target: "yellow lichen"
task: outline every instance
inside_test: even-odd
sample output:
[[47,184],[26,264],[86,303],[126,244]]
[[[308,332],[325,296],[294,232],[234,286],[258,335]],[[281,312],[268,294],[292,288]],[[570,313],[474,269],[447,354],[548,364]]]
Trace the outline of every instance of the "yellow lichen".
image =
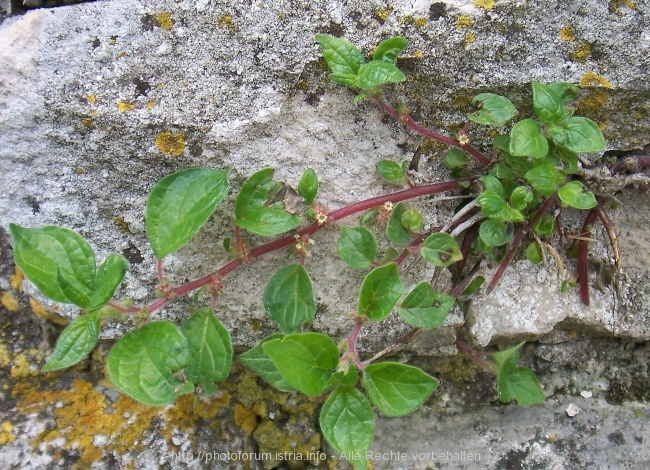
[[381,21],[386,21],[388,17],[393,10],[390,6],[388,8],[377,10],[376,9],[375,14]]
[[484,10],[489,10],[493,9],[495,5],[495,1],[493,0],[475,0],[473,3],[475,7],[486,9]]
[[417,50],[413,52],[412,57],[417,59],[421,59],[424,55],[423,51]]
[[146,103],[146,107],[149,109],[153,109],[155,106],[155,102],[154,100],[150,100]]
[[464,44],[466,46],[476,41],[476,37],[475,36],[473,33],[467,33],[465,37]]
[[120,232],[124,234],[131,233],[128,223],[126,222],[122,216],[116,216],[113,220],[113,222],[116,226]]
[[579,100],[578,106],[577,110],[579,115],[589,115],[603,108],[606,104],[609,99],[609,95],[607,92],[600,90],[595,90],[590,93]]
[[255,320],[252,321],[250,327],[253,332],[257,334],[259,334],[261,331],[261,323],[260,321],[255,319]]
[[163,132],[158,135],[155,141],[156,144],[163,154],[170,154],[176,156],[180,156],[183,152],[185,147],[185,143],[183,135],[179,133]]
[[566,25],[561,28],[560,33],[560,38],[564,41],[575,41],[576,39],[575,32],[572,26]]
[[4,368],[4,367],[8,366],[11,362],[11,357],[7,347],[4,343],[0,343],[0,367]]
[[170,12],[163,12],[165,13],[160,13],[156,14],[156,18],[159,24],[162,29],[168,30],[172,29],[172,28],[175,23],[175,22],[172,18]]
[[23,378],[38,374],[37,370],[31,371],[31,365],[27,359],[27,356],[25,352],[19,354],[14,358],[13,362],[15,366],[11,368],[10,373],[13,378]]
[[0,446],[4,445],[11,442],[14,442],[15,438],[12,432],[13,430],[13,424],[8,421],[4,421],[0,426]]
[[457,20],[454,26],[458,29],[467,28],[467,27],[471,27],[474,23],[468,16],[462,15]]
[[422,17],[415,18],[414,25],[418,28],[423,28],[427,23],[427,19]]
[[40,318],[45,319],[51,321],[56,324],[65,326],[69,323],[66,319],[62,317],[58,314],[47,310],[34,298],[30,297],[29,300],[32,311]]
[[639,11],[638,10],[638,5],[630,0],[611,0],[609,4],[609,9],[610,13],[614,13],[617,12],[618,8],[622,6],[624,6],[630,9]]
[[234,408],[234,420],[235,424],[243,430],[246,434],[251,435],[255,429],[257,425],[257,416],[251,411],[239,404],[236,404]]
[[13,289],[19,292],[22,292],[22,282],[24,278],[24,275],[22,271],[19,267],[15,267],[15,272],[14,274],[10,276],[10,284]]
[[591,45],[587,42],[583,42],[573,54],[572,59],[573,61],[581,63],[585,63],[587,59],[591,54]]
[[93,129],[94,127],[94,123],[92,118],[85,118],[81,120],[82,124],[90,129]]
[[87,101],[92,104],[96,103],[97,100],[96,95],[92,94],[86,97]]
[[119,102],[117,106],[118,110],[123,112],[130,111],[134,109],[135,109],[135,105],[133,103],[127,102],[121,102],[123,101]]
[[589,71],[582,76],[579,84],[580,88],[593,87],[601,87],[611,89],[612,87],[611,83],[605,78],[591,71]]
[[231,398],[230,394],[224,391],[219,391],[219,397],[212,397],[207,401],[199,400],[198,407],[194,411],[194,397],[190,395],[185,395],[178,397],[174,405],[165,411],[165,418],[168,423],[185,431],[191,430],[195,426],[198,419],[205,420],[211,422],[217,427],[219,421],[214,419],[221,408],[226,407],[230,404]]
[[235,27],[232,16],[223,14],[217,18],[217,26],[222,29],[227,29],[228,31],[232,31],[236,28]]
[[5,308],[11,312],[17,312],[19,309],[19,304],[17,300],[11,293],[7,291],[3,291],[0,297],[0,303],[5,306]]

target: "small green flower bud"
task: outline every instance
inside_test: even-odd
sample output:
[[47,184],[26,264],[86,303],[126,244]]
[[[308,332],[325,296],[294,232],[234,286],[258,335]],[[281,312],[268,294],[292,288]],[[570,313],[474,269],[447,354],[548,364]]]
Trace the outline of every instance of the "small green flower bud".
[[416,232],[423,227],[423,218],[421,214],[417,210],[413,209],[407,209],[403,214],[401,220],[402,225],[408,230],[412,232]]

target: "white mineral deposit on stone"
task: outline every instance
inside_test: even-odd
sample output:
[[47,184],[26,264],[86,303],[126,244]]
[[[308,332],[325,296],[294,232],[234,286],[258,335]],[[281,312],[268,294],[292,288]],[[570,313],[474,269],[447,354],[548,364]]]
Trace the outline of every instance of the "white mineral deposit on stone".
[[569,417],[573,417],[575,416],[581,411],[580,408],[575,405],[575,404],[572,403],[567,407],[566,412]]
[[591,398],[593,395],[594,394],[590,391],[582,391],[581,394],[582,397],[585,398]]

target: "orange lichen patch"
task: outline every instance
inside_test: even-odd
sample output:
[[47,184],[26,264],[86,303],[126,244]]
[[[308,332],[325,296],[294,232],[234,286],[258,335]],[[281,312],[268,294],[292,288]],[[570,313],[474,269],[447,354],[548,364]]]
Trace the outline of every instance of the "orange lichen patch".
[[155,106],[155,102],[154,100],[150,100],[146,103],[146,107],[149,109],[153,109]]
[[45,319],[51,321],[56,324],[64,326],[70,322],[58,314],[47,310],[34,298],[30,297],[29,300],[32,311],[40,318]]
[[13,289],[19,292],[22,292],[22,282],[24,278],[24,275],[22,271],[19,267],[15,267],[15,272],[14,274],[10,276],[10,284]]
[[389,8],[382,9],[375,11],[375,14],[380,20],[385,21],[393,10],[391,7],[387,7]]
[[8,421],[4,421],[0,426],[0,446],[1,446],[14,441],[15,437],[13,434],[13,424]]
[[412,57],[416,59],[420,59],[423,58],[424,54],[422,51],[418,50],[417,49],[414,53],[413,51]]
[[11,362],[11,357],[7,347],[4,343],[0,343],[0,367],[4,368],[4,367],[8,366]]
[[475,0],[473,3],[475,7],[486,9],[484,10],[489,10],[493,9],[495,5],[495,1],[493,0]]
[[86,97],[87,101],[92,104],[96,103],[97,100],[96,95],[92,94]]
[[575,41],[576,39],[575,32],[573,28],[573,27],[566,25],[561,28],[560,33],[560,38],[564,41]]
[[587,59],[591,54],[591,46],[588,42],[583,42],[573,54],[572,57],[573,61],[581,63],[585,63]]
[[582,76],[579,84],[580,88],[593,87],[601,87],[611,89],[612,87],[611,83],[605,78],[591,71],[586,73]]
[[607,92],[600,90],[594,90],[586,96],[582,97],[579,101],[578,106],[578,113],[581,115],[589,115],[603,108],[606,104],[609,99],[609,95]]
[[92,118],[85,118],[81,120],[82,124],[90,129],[93,129],[95,126]]
[[223,14],[217,18],[217,26],[222,29],[227,29],[228,31],[232,31],[236,28],[235,27],[232,16]]
[[223,390],[219,390],[218,397],[210,397],[209,401],[200,400],[195,411],[194,408],[194,395],[183,395],[177,398],[175,405],[167,409],[165,413],[166,422],[170,424],[169,434],[171,431],[171,427],[177,427],[185,431],[190,430],[195,426],[198,419],[202,419],[213,422],[213,427],[218,425],[218,420],[214,419],[221,408],[227,407],[230,403],[231,399],[231,395]]
[[158,148],[165,154],[170,154],[175,156],[179,156],[183,153],[185,146],[185,142],[182,134],[179,133],[163,132],[156,138],[155,142]]
[[458,29],[467,28],[467,27],[471,27],[474,23],[468,16],[462,15],[457,20],[454,26]]
[[159,13],[155,15],[157,20],[159,24],[162,29],[168,30],[172,29],[172,28],[175,23],[175,22],[172,18],[170,12],[162,12],[164,13]]
[[19,309],[19,305],[18,301],[11,293],[7,291],[3,291],[0,297],[0,303],[11,312],[17,312]]
[[124,234],[131,233],[128,223],[126,222],[122,216],[116,216],[113,220],[113,222],[120,232]]
[[465,37],[464,44],[466,46],[476,41],[476,39],[475,35],[471,33],[467,33]]
[[117,106],[118,110],[124,112],[130,111],[134,109],[135,109],[135,105],[133,103],[127,102],[119,102]]
[[19,354],[13,359],[14,367],[11,368],[10,373],[13,378],[23,378],[38,375],[38,370],[32,368],[30,363],[25,352]]
[[236,404],[234,408],[234,420],[235,424],[243,430],[246,434],[251,435],[257,426],[257,416],[251,411],[239,404]]
[[624,6],[630,9],[639,11],[638,10],[638,5],[630,0],[612,0],[609,4],[609,9],[610,13],[614,13],[620,8],[618,7]]

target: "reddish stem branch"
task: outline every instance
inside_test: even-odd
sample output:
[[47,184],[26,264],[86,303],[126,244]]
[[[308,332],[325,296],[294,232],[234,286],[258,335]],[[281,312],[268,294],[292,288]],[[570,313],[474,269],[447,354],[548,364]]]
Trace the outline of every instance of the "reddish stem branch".
[[460,149],[472,156],[482,164],[488,166],[492,163],[488,158],[475,148],[469,144],[463,145],[456,139],[440,134],[422,126],[419,124],[406,114],[401,114],[386,102],[376,97],[374,97],[375,102],[381,107],[383,111],[402,122],[411,129],[429,138],[446,144]]
[[358,320],[352,330],[348,339],[348,348],[347,355],[353,358],[355,365],[360,372],[365,368],[365,364],[361,362],[358,356],[356,345],[356,342],[360,331],[363,325],[362,321]]
[[588,278],[588,240],[591,236],[592,227],[598,216],[597,206],[589,212],[585,220],[578,242],[578,256],[577,265],[579,289],[580,297],[583,303],[588,306],[590,305],[589,287]]
[[480,358],[478,354],[462,341],[458,339],[456,339],[455,343],[458,348],[459,349],[466,354],[475,362],[480,365],[493,374],[498,376],[498,373],[494,370],[493,366],[481,358]]
[[521,242],[526,235],[548,210],[555,201],[557,197],[557,191],[542,205],[534,217],[529,222],[515,237],[506,255],[500,265],[497,271],[492,278],[486,289],[486,294],[490,293],[498,283],[514,255]]

